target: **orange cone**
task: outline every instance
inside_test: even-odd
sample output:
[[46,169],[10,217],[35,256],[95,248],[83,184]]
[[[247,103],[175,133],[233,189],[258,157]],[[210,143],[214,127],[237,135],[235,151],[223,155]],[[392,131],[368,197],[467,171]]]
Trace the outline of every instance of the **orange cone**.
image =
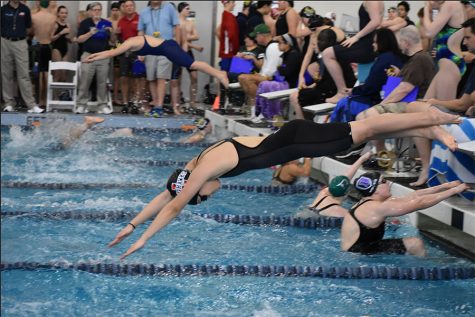
[[219,110],[220,106],[220,96],[216,96],[216,97],[213,104],[212,109],[213,110]]

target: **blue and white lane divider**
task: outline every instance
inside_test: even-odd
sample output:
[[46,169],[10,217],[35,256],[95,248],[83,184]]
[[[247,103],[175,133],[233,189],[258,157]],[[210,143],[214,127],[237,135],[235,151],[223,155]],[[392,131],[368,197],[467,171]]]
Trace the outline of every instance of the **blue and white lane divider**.
[[[35,182],[13,181],[1,181],[1,187],[6,188],[23,188],[46,189],[102,189],[125,188],[157,188],[161,186],[160,184],[134,183],[43,183]],[[276,186],[252,185],[222,184],[220,189],[235,191],[242,191],[258,193],[279,194],[311,193],[320,188],[319,185],[312,184],[304,185],[306,184],[298,185]]]
[[[295,227],[312,229],[319,228],[340,228],[343,220],[342,218],[321,216],[317,218],[309,218],[305,219],[288,216],[269,216],[247,215],[218,214],[198,213],[192,213],[191,215],[213,220],[219,223],[228,223],[240,225],[267,226],[266,225],[286,227]],[[35,212],[13,211],[2,211],[0,214],[3,217],[24,217],[40,219],[63,220],[95,220],[114,221],[129,220],[135,217],[138,213],[127,211],[84,212],[63,211],[59,212]]]
[[97,274],[120,276],[245,276],[268,277],[303,277],[349,279],[385,279],[408,280],[440,280],[475,279],[475,267],[413,267],[369,266],[345,267],[319,266],[312,267],[308,266],[241,265],[174,264],[122,264],[79,262],[75,263],[53,262],[40,263],[36,262],[1,262],[0,271],[19,270],[28,270],[32,271],[47,270],[77,270]]

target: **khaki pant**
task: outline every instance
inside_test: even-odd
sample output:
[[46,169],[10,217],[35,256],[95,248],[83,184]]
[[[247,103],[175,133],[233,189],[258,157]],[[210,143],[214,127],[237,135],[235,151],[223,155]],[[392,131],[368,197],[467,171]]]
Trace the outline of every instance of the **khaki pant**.
[[264,81],[268,80],[268,78],[259,74],[241,74],[238,78],[240,84],[248,99],[248,104],[252,105],[253,107],[255,104],[255,100],[258,87],[259,84]]
[[[90,91],[89,91],[94,75],[96,75],[97,89],[97,95],[98,109],[103,106],[107,106],[107,81],[109,70],[110,59],[105,59],[103,60],[95,61],[91,63],[81,63],[78,94],[77,107],[82,107],[87,108],[87,103],[89,100]],[[85,52],[81,55],[81,60],[83,60],[88,56],[92,54]]]
[[1,65],[2,87],[2,92],[5,105],[15,107],[16,102],[14,96],[15,96],[14,73],[16,70],[16,78],[20,91],[22,97],[29,109],[32,109],[36,104],[33,94],[32,86],[29,74],[29,68],[28,45],[26,40],[16,41],[11,41],[1,37]]

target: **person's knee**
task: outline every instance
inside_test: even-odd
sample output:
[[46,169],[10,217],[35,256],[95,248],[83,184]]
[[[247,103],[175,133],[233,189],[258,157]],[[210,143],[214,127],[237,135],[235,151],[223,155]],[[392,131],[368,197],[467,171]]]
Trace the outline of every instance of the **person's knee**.
[[411,237],[409,238],[404,238],[403,241],[405,248],[406,246],[407,253],[417,256],[422,257],[426,255],[426,252],[423,241],[419,238],[415,237]]

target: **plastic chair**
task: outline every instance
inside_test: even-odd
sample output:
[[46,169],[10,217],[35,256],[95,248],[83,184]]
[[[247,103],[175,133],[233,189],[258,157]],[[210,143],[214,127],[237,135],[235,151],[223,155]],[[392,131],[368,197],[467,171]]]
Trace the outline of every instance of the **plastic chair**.
[[[50,61],[49,64],[48,78],[47,89],[47,112],[51,111],[53,107],[64,109],[69,109],[73,111],[76,104],[77,94],[77,89],[80,65],[80,62],[54,62]],[[75,72],[73,76],[72,81],[68,82],[61,82],[53,80],[52,71],[62,71],[70,71]],[[64,100],[54,99],[54,90],[61,89],[65,90],[70,91],[69,95],[71,100]]]

